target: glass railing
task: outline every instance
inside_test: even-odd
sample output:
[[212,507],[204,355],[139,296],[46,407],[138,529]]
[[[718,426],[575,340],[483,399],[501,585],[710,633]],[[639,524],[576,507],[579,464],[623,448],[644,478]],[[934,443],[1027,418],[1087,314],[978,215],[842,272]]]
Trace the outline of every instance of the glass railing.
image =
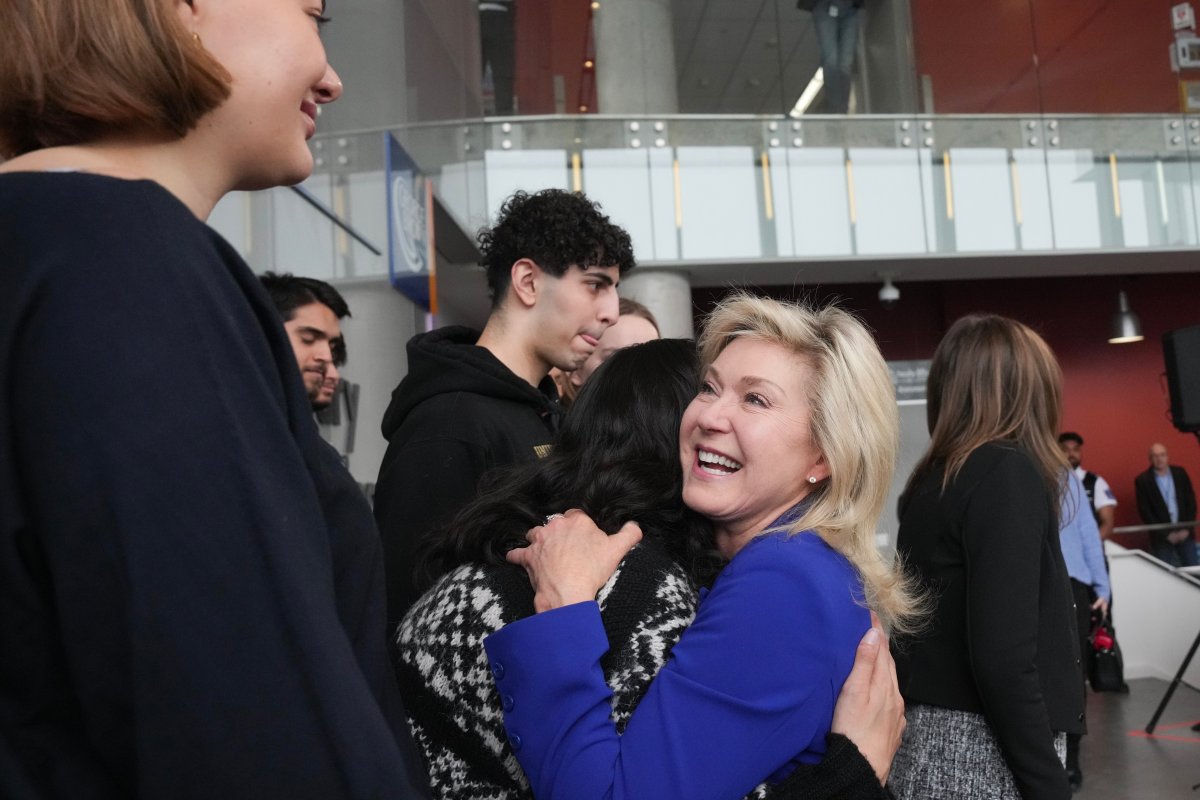
[[[1106,251],[1191,248],[1199,245],[1194,159],[1200,152],[1200,118],[1179,116],[872,116],[787,118],[748,116],[603,117],[595,116],[512,118],[407,127],[390,131],[432,182],[438,202],[468,235],[485,224],[512,191],[554,187],[583,190],[630,232],[640,263],[666,266],[686,263]],[[316,173],[304,186],[365,240],[386,251],[388,236],[383,130],[315,138]],[[271,215],[273,263],[334,278],[388,273],[388,254],[378,255],[347,231],[316,219],[301,197],[276,192]]]
[[277,188],[262,192],[235,192],[226,196],[215,208],[208,223],[223,235],[258,273],[271,269],[324,280],[387,275],[388,248],[382,147],[380,134],[358,134],[346,137],[336,137],[314,143],[315,167],[313,175],[299,186]]

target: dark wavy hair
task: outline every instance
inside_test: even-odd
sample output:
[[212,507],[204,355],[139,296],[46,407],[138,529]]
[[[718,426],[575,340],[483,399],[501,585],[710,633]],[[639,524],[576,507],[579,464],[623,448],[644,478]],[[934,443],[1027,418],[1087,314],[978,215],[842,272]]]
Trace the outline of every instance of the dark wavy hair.
[[348,305],[339,292],[330,284],[314,278],[296,276],[289,273],[266,272],[260,276],[260,281],[267,291],[281,318],[286,322],[291,320],[299,307],[315,303],[325,304],[340,320],[351,315]]
[[696,396],[699,366],[693,342],[668,338],[622,349],[605,362],[585,385],[564,422],[552,453],[540,461],[508,469],[488,482],[488,488],[445,527],[428,538],[418,566],[418,583],[427,588],[435,578],[465,563],[504,564],[507,551],[526,545],[526,530],[542,523],[546,515],[576,507],[586,511],[600,528],[612,535],[629,519],[641,524],[645,541],[660,541],[670,556],[701,583],[709,583],[723,564],[714,547],[710,523],[684,506],[681,497],[682,479],[678,442],[680,421],[685,407]]
[[479,231],[477,239],[481,255],[480,265],[485,269],[493,309],[499,306],[509,285],[512,265],[522,258],[532,259],[543,270],[559,278],[573,265],[583,269],[598,266],[617,266],[621,275],[635,266],[630,237],[627,232],[602,213],[599,205],[582,194],[556,189],[546,189],[533,194],[517,191],[502,204],[495,226]]

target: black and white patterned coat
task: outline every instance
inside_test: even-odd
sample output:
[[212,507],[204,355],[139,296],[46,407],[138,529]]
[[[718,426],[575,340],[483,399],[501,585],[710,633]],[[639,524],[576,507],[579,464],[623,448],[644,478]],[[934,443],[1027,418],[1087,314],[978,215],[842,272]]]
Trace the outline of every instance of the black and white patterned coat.
[[[495,688],[483,646],[483,639],[506,624],[534,614],[533,590],[521,567],[467,564],[447,574],[411,608],[396,631],[397,671],[413,735],[428,765],[433,796],[439,800],[533,800],[529,784],[505,736],[501,700]],[[639,701],[697,611],[698,596],[695,584],[653,539],[646,539],[628,555],[597,596],[610,647],[601,664],[613,697],[613,718],[619,732],[623,731]],[[830,750],[822,764],[800,768],[781,785],[756,788],[750,798],[877,798],[886,796],[865,759],[845,737],[830,736]]]
[[[534,614],[533,591],[522,568],[510,566],[463,565],[442,578],[406,615],[397,631],[398,674],[414,737],[427,760],[434,797],[503,800],[532,797],[524,774],[504,734],[501,701],[492,681],[482,640],[508,623]],[[601,663],[613,694],[613,719],[621,732],[639,701],[697,611],[697,589],[685,572],[651,541],[633,549],[597,596],[611,647]]]

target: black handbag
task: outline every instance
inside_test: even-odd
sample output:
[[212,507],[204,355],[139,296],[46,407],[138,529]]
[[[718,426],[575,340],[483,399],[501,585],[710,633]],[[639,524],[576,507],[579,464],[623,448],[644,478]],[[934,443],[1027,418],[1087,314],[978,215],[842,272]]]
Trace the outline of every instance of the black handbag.
[[1123,677],[1123,657],[1111,627],[1105,624],[1104,620],[1093,617],[1093,623],[1089,639],[1091,646],[1088,667],[1088,678],[1094,692],[1117,692],[1126,693],[1130,690]]

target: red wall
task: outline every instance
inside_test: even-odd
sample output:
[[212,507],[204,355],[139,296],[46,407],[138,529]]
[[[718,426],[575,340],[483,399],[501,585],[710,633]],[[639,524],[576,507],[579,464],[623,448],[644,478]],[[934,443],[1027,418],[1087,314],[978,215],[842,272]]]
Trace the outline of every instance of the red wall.
[[[956,318],[974,311],[994,312],[1018,319],[1036,329],[1055,351],[1064,374],[1064,429],[1077,431],[1085,438],[1084,465],[1110,482],[1118,500],[1117,525],[1139,524],[1133,489],[1134,476],[1148,467],[1147,449],[1156,440],[1168,446],[1172,462],[1183,466],[1200,485],[1200,447],[1193,435],[1177,432],[1171,424],[1160,336],[1169,330],[1200,324],[1200,274],[1144,275],[1134,278],[1102,277],[990,280],[896,284],[903,295],[894,310],[883,309],[876,299],[878,283],[764,289],[778,297],[810,296],[822,302],[837,298],[842,306],[858,313],[875,332],[885,357],[891,360],[930,358],[942,334]],[[1110,346],[1105,339],[1119,288],[1124,288],[1143,324],[1144,342]],[[698,307],[706,310],[722,291],[698,289],[694,295]],[[1145,538],[1129,536],[1122,543],[1140,546]]]
[[564,113],[573,114],[578,112],[581,80],[584,72],[585,46],[591,10],[588,0],[519,0],[516,21],[516,72],[515,89],[520,115],[555,114],[553,79],[555,75],[562,75],[565,82],[565,102]]
[[944,0],[911,0],[917,72],[932,77],[936,113],[1165,113],[1179,110],[1177,78],[1170,68],[1168,52],[1172,37],[1170,9],[1176,0],[991,0],[987,2],[951,3]]

